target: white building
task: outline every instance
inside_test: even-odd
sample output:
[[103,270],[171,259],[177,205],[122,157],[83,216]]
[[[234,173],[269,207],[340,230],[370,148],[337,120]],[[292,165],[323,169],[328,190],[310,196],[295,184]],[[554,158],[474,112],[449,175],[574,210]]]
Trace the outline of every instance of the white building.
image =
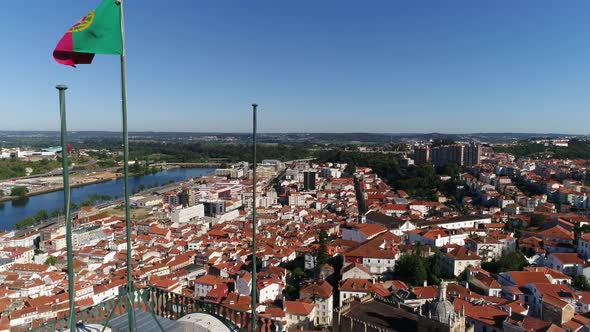
[[581,234],[578,244],[577,250],[579,255],[584,259],[587,261],[590,257],[590,233],[585,233],[587,234]]
[[282,298],[282,291],[284,287],[281,281],[269,280],[263,280],[258,282],[257,290],[258,292],[258,299],[259,303],[272,302],[278,299]]
[[471,266],[475,267],[479,267],[481,263],[481,258],[476,254],[468,250],[464,247],[454,247],[456,248],[450,249],[446,252],[438,252],[436,257],[437,259],[436,264],[439,264],[442,270],[446,272],[448,275],[457,276],[463,272],[467,267]]
[[572,277],[582,273],[582,270],[584,266],[584,260],[579,257],[577,253],[553,253],[548,256],[548,259],[545,265],[553,269]]
[[425,221],[427,220],[417,222],[416,224],[418,228],[423,228],[435,226],[448,229],[471,228],[477,228],[479,224],[484,224],[491,223],[491,217],[465,216],[458,217],[446,219],[435,221]]
[[308,196],[309,195],[296,194],[298,193],[289,195],[289,200],[288,198],[289,205],[294,206],[305,206],[306,204],[306,199]]
[[333,306],[333,287],[326,281],[324,280],[318,283],[314,283],[307,286],[300,290],[300,299],[310,298],[316,306],[316,313],[314,325],[319,326],[331,326],[332,322]]
[[195,297],[205,297],[215,286],[215,285],[223,283],[222,279],[212,275],[203,275],[195,280]]
[[171,214],[170,218],[173,223],[183,224],[197,221],[201,219],[205,216],[204,205],[202,204],[198,204],[193,206],[184,208],[176,208]]
[[284,310],[286,314],[287,330],[300,330],[304,329],[308,330],[313,328],[316,314],[316,310],[315,309],[316,305],[312,303],[307,303],[296,301],[284,301]]
[[353,263],[345,266],[342,270],[342,281],[350,278],[363,279],[374,279],[373,275],[367,267],[362,264],[358,263]]
[[72,239],[74,249],[79,248],[83,246],[89,246],[94,245],[104,239],[107,239],[109,236],[103,231],[102,227],[95,225],[87,227],[80,228],[73,231]]
[[342,233],[342,240],[351,240],[356,242],[361,243],[373,238],[378,235],[383,233],[387,231],[387,228],[383,226],[375,224],[362,223],[360,224],[353,224],[349,227],[344,227],[341,229]]
[[426,245],[440,247],[451,244],[461,245],[461,246],[465,244],[465,240],[468,238],[469,234],[465,233],[465,232],[453,229],[426,229],[422,230],[418,229],[407,233],[408,239],[408,243],[412,244],[418,242],[423,245]]

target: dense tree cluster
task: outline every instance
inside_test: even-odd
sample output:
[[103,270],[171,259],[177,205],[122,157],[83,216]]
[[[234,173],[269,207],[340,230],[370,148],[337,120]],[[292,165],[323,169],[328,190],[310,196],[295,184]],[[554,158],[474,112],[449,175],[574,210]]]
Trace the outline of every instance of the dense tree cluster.
[[498,259],[494,259],[488,262],[482,263],[482,268],[494,274],[502,272],[511,271],[521,271],[525,266],[529,265],[525,257],[522,253],[517,251],[514,251],[503,255]]
[[12,188],[11,191],[10,195],[13,196],[21,198],[26,197],[29,192],[28,188],[24,186],[16,186]]
[[572,283],[572,286],[576,289],[584,291],[590,291],[590,283],[587,278],[583,275],[579,275],[575,277]]
[[[390,154],[376,153],[367,153],[344,151],[339,149],[321,151],[317,154],[319,162],[339,162],[348,164],[347,169],[349,173],[353,172],[357,166],[365,166],[370,167],[386,181],[396,189],[402,189],[408,192],[412,197],[432,200],[436,199],[435,193],[438,191],[448,195],[454,196],[456,185],[456,178],[460,171],[460,167],[455,164],[450,164],[437,170],[431,164],[427,164],[419,166],[412,165],[406,169],[400,167],[396,157]],[[455,178],[450,181],[440,181],[440,174],[450,175]]]
[[411,254],[407,254],[403,256],[396,262],[393,277],[398,280],[401,280],[411,285],[420,286],[426,281],[430,284],[436,284],[440,283],[441,278],[445,277],[441,271],[438,264],[434,262],[436,256],[433,256],[426,258],[418,254],[413,253]]
[[544,223],[547,219],[547,216],[542,214],[532,214],[530,219],[529,228],[538,227],[542,227]]
[[42,221],[48,219],[52,217],[55,217],[61,214],[59,211],[55,211],[50,214],[46,211],[46,210],[43,209],[39,210],[35,216],[28,217],[16,223],[15,226],[16,229],[21,229],[31,225],[37,222]]
[[567,147],[563,147],[551,145],[546,145],[543,143],[536,143],[525,140],[509,146],[494,146],[494,152],[504,152],[512,154],[518,157],[523,157],[544,158],[549,155],[551,158],[568,159],[590,159],[590,142],[578,139],[571,139],[569,142]]
[[[28,217],[21,220],[16,223],[14,227],[17,229],[21,229],[29,226],[38,222],[57,217],[64,214],[64,210],[60,209],[55,210],[50,213],[44,209],[40,209],[35,216]],[[93,206],[100,202],[108,201],[114,198],[108,195],[104,195],[93,193],[85,200],[79,205],[75,203],[70,203],[70,210],[76,210],[83,206]]]
[[432,145],[433,147],[440,146],[451,145],[456,143],[455,141],[451,139],[442,138],[440,139],[435,139],[432,141]]
[[4,179],[17,177],[21,177],[26,175],[25,169],[30,167],[33,171],[32,175],[33,174],[41,174],[49,172],[57,168],[61,167],[61,163],[59,161],[51,159],[43,159],[39,161],[26,161],[18,159],[0,159],[0,179]]
[[[129,147],[131,159],[165,162],[208,162],[213,158],[222,158],[226,159],[230,162],[234,162],[246,160],[252,160],[252,153],[251,145],[238,143],[177,142],[135,142],[131,141]],[[311,156],[309,149],[309,145],[299,143],[295,144],[266,144],[262,143],[257,146],[257,157],[259,160],[268,159],[291,160],[305,158]],[[119,151],[121,147],[120,140],[109,139],[95,143],[98,147],[112,151]],[[110,160],[111,157],[104,156],[104,160]]]

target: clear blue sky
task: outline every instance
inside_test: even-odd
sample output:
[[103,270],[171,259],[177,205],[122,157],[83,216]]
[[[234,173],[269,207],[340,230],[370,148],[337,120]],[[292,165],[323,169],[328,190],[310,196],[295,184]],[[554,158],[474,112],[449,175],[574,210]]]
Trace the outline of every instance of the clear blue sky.
[[[129,114],[130,130],[181,131],[249,131],[250,104],[255,101],[260,104],[260,130],[267,132],[509,132],[555,132],[587,134],[590,114],[590,2],[585,0],[559,1],[363,1],[299,0],[295,1],[221,0],[126,0]],[[56,64],[51,56],[54,46],[68,28],[98,4],[101,0],[2,0],[0,4],[0,35],[3,45],[0,52],[0,130],[58,130],[58,102],[54,84],[68,83],[69,128],[73,130],[120,130],[119,60],[117,56],[98,55],[93,64],[71,68]]]

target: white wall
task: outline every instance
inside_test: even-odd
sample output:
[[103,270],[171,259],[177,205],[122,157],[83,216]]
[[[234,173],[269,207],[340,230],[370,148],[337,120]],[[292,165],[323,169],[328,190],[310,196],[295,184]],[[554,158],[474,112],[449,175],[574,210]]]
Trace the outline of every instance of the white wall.
[[259,303],[263,303],[267,301],[273,301],[280,296],[281,292],[282,292],[282,288],[279,284],[275,283],[273,283],[259,290]]
[[204,204],[198,204],[193,206],[185,208],[179,209],[175,209],[171,214],[171,220],[173,223],[177,223],[181,224],[200,219],[204,217]]

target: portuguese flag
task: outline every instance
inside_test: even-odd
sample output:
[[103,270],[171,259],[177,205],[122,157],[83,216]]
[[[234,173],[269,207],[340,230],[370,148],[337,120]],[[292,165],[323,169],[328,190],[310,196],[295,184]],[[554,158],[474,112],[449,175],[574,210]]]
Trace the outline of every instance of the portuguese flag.
[[54,58],[58,63],[75,67],[76,64],[90,64],[95,54],[122,54],[121,12],[119,0],[103,0],[101,4],[68,30],[57,45],[53,53]]

